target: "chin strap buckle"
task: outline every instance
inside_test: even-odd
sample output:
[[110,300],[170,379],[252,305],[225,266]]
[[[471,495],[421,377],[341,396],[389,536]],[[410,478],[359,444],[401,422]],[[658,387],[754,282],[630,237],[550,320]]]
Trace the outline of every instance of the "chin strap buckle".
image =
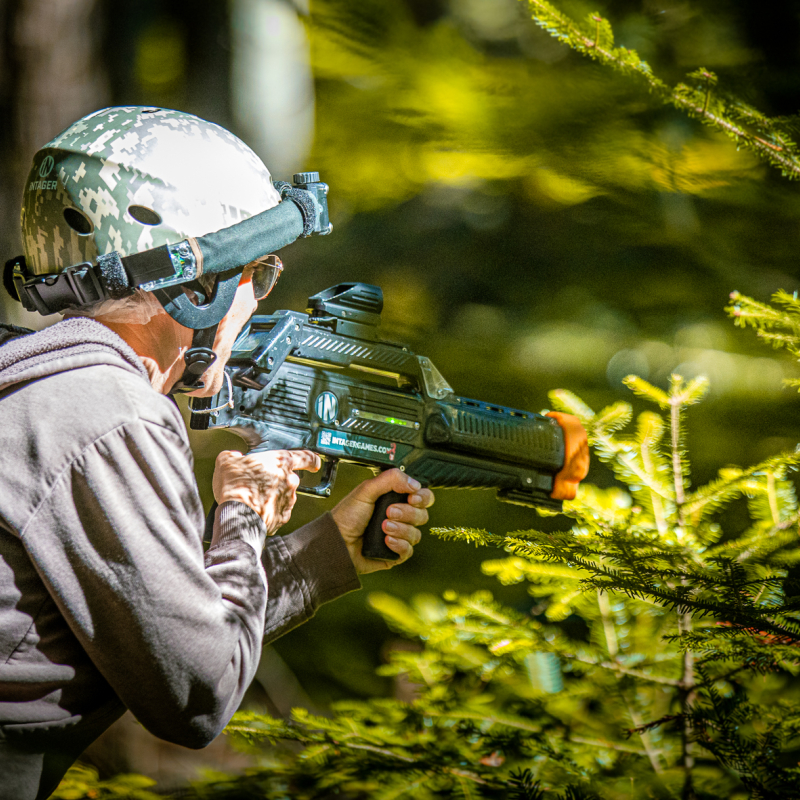
[[204,388],[205,384],[200,379],[206,370],[213,364],[217,357],[213,350],[206,347],[191,347],[184,356],[185,368],[181,378],[170,393],[185,393]]
[[192,347],[186,353],[184,357],[185,365],[184,379],[187,373],[199,377],[213,364],[217,357],[213,350],[206,347]]
[[217,324],[207,328],[194,330],[192,344],[184,356],[185,369],[180,379],[172,389],[171,394],[189,392],[204,388],[204,384],[200,379],[205,372],[217,359],[217,354],[212,350],[218,326]]

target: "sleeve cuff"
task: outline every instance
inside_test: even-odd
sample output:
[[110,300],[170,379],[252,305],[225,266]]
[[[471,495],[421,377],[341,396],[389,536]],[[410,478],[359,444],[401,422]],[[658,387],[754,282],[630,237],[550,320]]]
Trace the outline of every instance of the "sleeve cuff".
[[234,501],[227,501],[216,508],[213,534],[211,544],[212,548],[231,541],[243,541],[251,546],[260,558],[267,536],[266,526],[258,514],[248,506],[242,503]]

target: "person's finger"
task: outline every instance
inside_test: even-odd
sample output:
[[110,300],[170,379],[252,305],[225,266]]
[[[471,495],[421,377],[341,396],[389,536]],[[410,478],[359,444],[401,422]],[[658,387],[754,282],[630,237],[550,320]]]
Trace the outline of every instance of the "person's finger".
[[434,494],[430,489],[424,488],[410,494],[406,502],[410,505],[420,508],[429,508],[434,504],[435,498]]
[[288,522],[296,502],[297,497],[295,492],[291,492],[289,495],[283,498],[282,505],[278,512],[279,520],[281,525]]
[[397,468],[394,468],[383,472],[374,478],[366,481],[357,488],[355,497],[360,501],[373,504],[382,496],[390,491],[401,493],[418,492],[421,488],[421,484]]
[[406,523],[413,526],[418,526],[425,525],[429,519],[428,511],[424,508],[417,508],[406,503],[390,505],[387,509],[386,517],[390,520]]
[[420,541],[422,535],[418,528],[412,525],[391,520],[387,520],[382,523],[382,529],[385,534],[396,539],[401,539],[412,545],[417,545]]
[[276,466],[287,471],[302,470],[314,472],[320,470],[321,462],[319,455],[307,450],[279,450],[275,451],[266,451],[248,454],[249,457],[269,471],[271,467]]
[[386,544],[392,551],[397,553],[400,557],[398,561],[394,562],[388,562],[386,566],[390,567],[408,560],[413,554],[413,546],[407,540],[391,535],[387,535],[385,539]]
[[313,472],[319,471],[321,464],[321,459],[317,454],[307,450],[292,450],[288,452],[291,458],[291,465],[290,469],[295,470],[303,470]]

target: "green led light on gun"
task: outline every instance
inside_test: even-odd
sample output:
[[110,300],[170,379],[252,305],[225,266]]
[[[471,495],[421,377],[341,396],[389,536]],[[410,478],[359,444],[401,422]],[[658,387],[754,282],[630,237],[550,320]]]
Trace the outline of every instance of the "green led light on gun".
[[361,411],[357,409],[353,409],[353,415],[366,420],[413,428],[419,424],[417,423],[397,418],[385,416],[369,412]]

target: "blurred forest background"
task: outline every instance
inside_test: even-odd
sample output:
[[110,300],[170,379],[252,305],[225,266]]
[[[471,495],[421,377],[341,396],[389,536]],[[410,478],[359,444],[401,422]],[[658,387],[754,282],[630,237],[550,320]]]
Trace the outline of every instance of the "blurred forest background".
[[[20,252],[18,216],[21,191],[33,153],[79,116],[107,105],[140,104],[178,108],[222,124],[250,143],[278,178],[315,168],[329,185],[333,235],[297,243],[283,252],[285,275],[262,309],[305,309],[307,296],[340,281],[359,280],[381,285],[385,295],[382,334],[430,357],[459,394],[530,410],[545,407],[549,388],[568,387],[596,408],[629,395],[620,380],[632,372],[664,387],[671,372],[710,376],[712,397],[689,420],[697,482],[707,481],[726,463],[745,465],[796,445],[800,433],[800,398],[781,381],[798,375],[793,362],[732,325],[723,310],[732,289],[765,301],[776,289],[800,289],[800,188],[720,136],[652,98],[643,85],[577,55],[535,26],[524,1],[500,0],[311,0],[139,0],[4,0],[0,22],[0,246],[5,259]],[[720,86],[770,115],[794,116],[800,106],[800,0],[599,0],[565,0],[557,5],[576,19],[597,10],[611,21],[620,44],[633,49],[671,84],[702,65],[720,75]],[[296,703],[322,709],[331,699],[387,693],[393,688],[373,672],[388,647],[403,646],[366,607],[366,591],[324,607],[313,621],[280,640],[265,656],[265,696],[250,698],[280,714]],[[365,578],[364,586],[406,597],[420,591],[469,590],[495,584],[480,574],[481,553],[464,546],[425,538],[413,560],[401,568]],[[532,512],[497,503],[490,492],[441,492],[432,513],[432,524],[486,528],[497,533],[544,524],[567,527],[566,520],[531,520]],[[211,468],[216,451],[243,444],[226,433],[193,436],[200,486],[209,504]],[[55,321],[28,315],[3,295],[2,319],[33,328]],[[327,506],[301,498],[290,527],[303,523]],[[335,500],[365,476],[353,469],[341,472]],[[527,611],[525,589],[508,588],[504,601]],[[612,480],[600,465],[589,478],[602,486]]]

